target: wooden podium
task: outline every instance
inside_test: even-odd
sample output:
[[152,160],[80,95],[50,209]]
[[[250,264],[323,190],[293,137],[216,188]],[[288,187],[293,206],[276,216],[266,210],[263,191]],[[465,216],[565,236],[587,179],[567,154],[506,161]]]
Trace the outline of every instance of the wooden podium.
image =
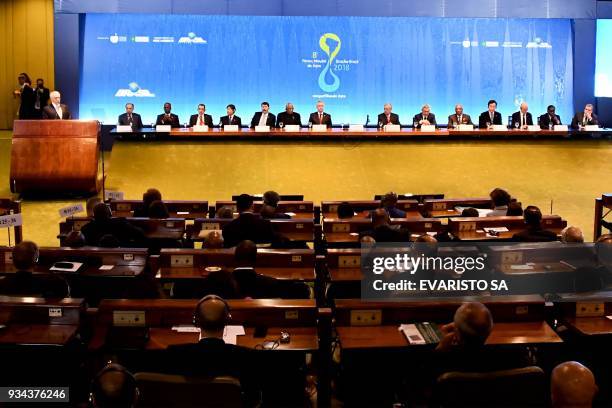
[[98,176],[100,126],[98,121],[64,120],[15,120],[14,125],[11,155],[10,188],[13,193],[55,194],[72,193],[97,193],[101,186],[101,180]]

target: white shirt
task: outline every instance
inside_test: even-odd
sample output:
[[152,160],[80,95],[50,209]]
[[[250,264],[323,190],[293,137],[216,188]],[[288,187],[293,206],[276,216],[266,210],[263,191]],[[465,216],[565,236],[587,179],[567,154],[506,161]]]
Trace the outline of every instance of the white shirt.
[[59,117],[59,119],[62,119],[63,117],[63,113],[60,104],[53,104],[53,106],[57,113]]
[[267,123],[268,113],[266,112],[262,112],[259,123],[259,126],[265,126]]

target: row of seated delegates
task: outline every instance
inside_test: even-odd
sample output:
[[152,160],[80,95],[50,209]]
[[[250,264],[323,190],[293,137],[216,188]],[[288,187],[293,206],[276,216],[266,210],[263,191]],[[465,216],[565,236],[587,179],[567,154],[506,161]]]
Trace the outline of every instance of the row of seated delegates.
[[[191,282],[184,284],[177,282],[173,287],[172,296],[176,298],[197,298],[209,294],[213,294],[230,299],[263,299],[274,298],[297,299],[307,299],[311,297],[311,288],[305,283],[279,279],[263,275],[257,272],[255,267],[257,259],[257,247],[255,243],[247,240],[239,243],[234,249],[234,262],[235,266],[233,270],[223,269],[211,272],[203,279],[197,283]],[[207,249],[219,248],[224,239],[215,230],[207,236],[203,247]]]
[[13,91],[13,98],[20,98],[20,104],[18,114],[19,119],[43,119],[43,109],[48,105],[50,98],[50,90],[44,86],[44,79],[40,78],[36,79],[36,87],[32,87],[32,82],[28,74],[22,71],[17,77],[19,88]]
[[113,217],[112,212],[109,206],[103,202],[98,202],[93,209],[93,219],[81,228],[81,232],[85,238],[87,245],[92,246],[103,246],[107,247],[111,246],[122,247],[130,247],[134,248],[146,246],[146,241],[144,233],[141,229],[131,225],[124,217]]

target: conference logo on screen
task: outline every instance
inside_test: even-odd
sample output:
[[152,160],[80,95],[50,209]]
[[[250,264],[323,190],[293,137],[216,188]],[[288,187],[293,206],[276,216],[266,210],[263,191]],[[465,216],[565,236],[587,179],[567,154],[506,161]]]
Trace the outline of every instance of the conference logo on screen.
[[186,35],[188,36],[180,37],[178,43],[183,44],[207,44],[207,40],[199,36],[197,36],[194,32],[190,32]]
[[135,82],[131,82],[128,84],[128,88],[119,88],[115,94],[115,97],[155,97],[155,94],[147,89],[143,89]]

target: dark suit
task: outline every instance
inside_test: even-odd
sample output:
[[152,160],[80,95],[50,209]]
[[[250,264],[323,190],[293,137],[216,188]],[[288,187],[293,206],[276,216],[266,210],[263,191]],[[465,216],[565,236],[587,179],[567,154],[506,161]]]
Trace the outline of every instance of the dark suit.
[[34,119],[34,113],[35,95],[34,91],[30,86],[26,84],[21,90],[21,101],[19,109],[19,119]]
[[[196,125],[197,123],[199,126],[199,114],[193,114],[195,115],[191,115],[189,122],[189,126],[192,127]],[[207,114],[204,114],[204,125],[208,126],[209,128],[213,128],[213,123],[212,116]]]
[[63,298],[69,295],[70,291],[68,283],[59,275],[40,275],[27,271],[18,271],[15,273],[6,275],[0,278],[0,295],[11,296],[21,296],[51,298]]
[[547,112],[546,114],[544,114],[539,117],[539,121],[541,129],[548,129],[550,124],[555,125],[561,125],[562,123],[559,115],[553,115],[556,117],[552,118]]
[[399,119],[398,115],[394,113],[390,113],[389,117],[389,121],[386,116],[384,112],[378,115],[377,123],[379,124],[382,123],[384,127],[384,125],[389,124],[400,125]]
[[[511,128],[515,130],[517,122],[519,124],[519,128],[522,126],[521,121],[521,113],[520,111],[512,114],[511,127]],[[526,112],[526,125],[533,125],[533,121],[532,116],[530,112]]]
[[328,129],[332,127],[332,122],[331,115],[327,113],[324,112],[320,121],[319,112],[315,112],[310,114],[309,118],[309,122],[313,124],[323,124],[327,125]]
[[448,128],[454,127],[453,126],[453,124],[458,124],[473,125],[470,115],[464,114],[461,115],[461,120],[460,122],[456,114],[453,114],[448,117]]
[[144,127],[140,115],[136,113],[132,113],[132,119],[130,124],[129,118],[127,113],[124,113],[118,116],[118,124],[120,125],[127,126],[131,126],[133,130],[134,129],[141,129]]
[[278,279],[257,273],[254,268],[248,267],[240,267],[233,270],[232,274],[237,285],[238,291],[241,297],[248,297],[256,299],[285,298],[283,299],[301,299],[308,298],[310,294],[308,287],[304,283]]
[[[271,127],[269,128],[274,128],[276,124],[276,117],[273,113],[268,112],[267,120],[265,125]],[[251,121],[251,128],[253,128],[259,124],[262,114],[262,112],[256,112],[253,117]]]
[[360,232],[360,237],[366,236],[370,236],[375,239],[376,242],[409,242],[411,237],[410,233],[407,229],[403,228],[397,228],[397,226],[384,225],[380,225],[372,230],[369,230]]
[[[50,90],[44,87],[42,88],[34,88],[34,115],[36,119],[41,119],[43,115],[43,108],[49,103],[50,95]],[[38,104],[38,109],[37,107]]]
[[488,110],[480,114],[479,119],[479,128],[483,129],[488,127],[487,126],[487,122],[488,122],[492,125],[502,125],[502,116],[500,112],[495,111],[493,116],[493,120],[491,123],[490,113]]
[[557,241],[557,235],[554,231],[545,230],[541,228],[532,228],[519,232],[513,235],[512,240],[520,242],[538,242]]
[[576,129],[580,127],[578,126],[582,124],[589,125],[598,125],[598,120],[597,116],[593,112],[591,115],[591,119],[586,121],[586,123],[584,123],[584,112],[578,112],[574,117],[571,123],[571,127]]
[[240,117],[234,115],[232,118],[232,120],[230,124],[229,116],[224,116],[220,118],[221,123],[223,126],[230,125],[238,125],[239,129],[242,126]]
[[180,123],[179,118],[176,114],[170,113],[168,118],[165,113],[157,116],[156,125],[169,125],[174,128],[179,127],[180,127]]
[[94,220],[91,221],[82,227],[81,231],[85,237],[87,244],[93,246],[98,246],[101,238],[106,235],[111,235],[118,239],[120,246],[125,247],[135,246],[136,247],[141,246],[144,241],[144,234],[142,230],[130,224],[123,218],[114,218],[102,222]]
[[283,122],[283,125],[297,125],[302,126],[300,114],[295,112],[291,114],[289,114],[285,111],[286,112],[282,112],[277,115],[276,127],[280,127],[279,124]]
[[413,123],[418,123],[417,128],[421,129],[421,125],[419,122],[422,120],[427,120],[432,125],[437,125],[436,121],[435,116],[433,113],[429,113],[425,118],[421,112],[413,117]]
[[62,119],[66,120],[71,119],[71,114],[66,104],[59,104],[62,111],[62,117],[60,118],[57,112],[52,104],[43,108],[42,117],[44,119]]
[[245,240],[250,240],[256,243],[271,243],[275,238],[275,234],[269,221],[263,219],[258,215],[251,213],[244,212],[222,228],[222,232],[224,239],[224,247],[233,247]]

